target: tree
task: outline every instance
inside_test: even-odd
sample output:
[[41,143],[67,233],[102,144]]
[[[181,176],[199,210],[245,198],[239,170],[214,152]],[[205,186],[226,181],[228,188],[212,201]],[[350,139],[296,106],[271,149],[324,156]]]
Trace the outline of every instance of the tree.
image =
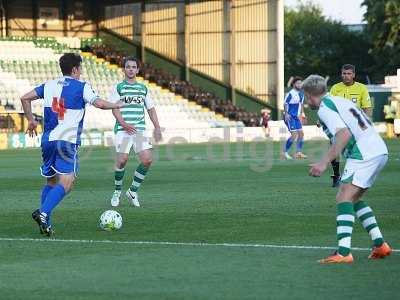
[[385,75],[396,72],[396,68],[400,67],[400,0],[364,0],[363,5],[367,6],[367,11],[363,18],[368,22],[367,29],[367,33],[369,34],[371,42],[371,47],[370,52],[374,59],[374,63],[371,67],[370,70],[379,81],[383,81]]
[[328,19],[322,15],[321,9],[317,6],[309,2],[306,3],[300,2],[297,9],[285,8],[285,77],[286,82],[290,76],[297,75],[305,77],[311,74],[319,74],[323,76],[329,76],[331,79],[330,83],[334,83],[340,80],[340,68],[343,64],[348,63],[354,64],[357,69],[357,80],[365,83],[368,68],[372,62],[372,59],[368,52],[370,45],[367,36],[362,32],[351,32],[339,22]]

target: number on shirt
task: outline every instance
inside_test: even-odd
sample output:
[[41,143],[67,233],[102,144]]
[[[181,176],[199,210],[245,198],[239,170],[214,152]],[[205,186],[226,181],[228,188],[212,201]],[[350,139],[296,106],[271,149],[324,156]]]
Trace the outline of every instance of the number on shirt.
[[58,99],[57,97],[53,97],[52,106],[52,111],[58,114],[58,119],[60,120],[64,120],[64,114],[66,110],[64,104],[64,99],[62,98]]
[[358,124],[362,130],[365,130],[369,127],[365,124],[367,123],[370,125],[372,125],[371,121],[368,118],[364,113],[364,112],[356,110],[355,108],[351,108],[350,111],[355,118],[357,119],[358,123]]

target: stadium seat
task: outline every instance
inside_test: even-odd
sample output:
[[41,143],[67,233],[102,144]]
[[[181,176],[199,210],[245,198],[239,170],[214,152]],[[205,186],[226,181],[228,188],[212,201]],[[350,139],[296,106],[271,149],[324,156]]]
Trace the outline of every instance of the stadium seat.
[[[6,39],[2,38],[0,42],[0,84],[1,88],[0,97],[1,104],[13,106],[15,111],[21,112],[22,108],[19,98],[24,93],[47,80],[60,76],[58,61],[63,51],[72,51],[52,38],[18,38]],[[156,104],[160,121],[163,127],[170,128],[202,128],[236,126],[241,126],[241,123],[233,122],[227,118],[219,116],[197,104],[171,92],[155,83],[151,83],[142,77],[138,77],[138,81],[147,85],[151,96]],[[84,53],[83,58],[83,70],[82,79],[88,81],[103,99],[107,99],[112,86],[123,78],[123,74],[120,69],[101,58],[97,58],[95,55]],[[102,111],[89,106],[84,122],[87,129],[111,130],[114,125],[114,118],[110,111]],[[33,103],[33,112],[42,116],[42,103],[37,101]],[[95,38],[92,42],[99,42]],[[88,43],[87,39],[82,43]]]

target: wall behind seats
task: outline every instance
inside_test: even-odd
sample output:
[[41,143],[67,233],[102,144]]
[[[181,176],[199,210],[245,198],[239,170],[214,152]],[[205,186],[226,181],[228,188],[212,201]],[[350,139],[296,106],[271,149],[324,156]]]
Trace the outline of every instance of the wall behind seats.
[[126,4],[107,6],[104,8],[104,12],[105,18],[101,23],[104,27],[109,29],[117,33],[122,36],[132,39],[134,34],[134,29],[136,33],[139,29],[140,23],[140,17],[134,19],[139,22],[134,27],[133,24],[134,14],[131,12],[138,11],[140,15],[140,3],[135,3],[133,4]]
[[91,37],[95,35],[97,27],[94,21],[97,9],[94,1],[60,0],[33,0],[29,1],[19,0],[8,0],[5,9],[6,9],[8,20],[8,36],[59,36],[82,37]]
[[34,23],[33,18],[32,7],[27,1],[17,0],[11,0],[6,3],[6,12],[8,19],[8,26],[7,30],[9,36],[32,36],[33,34]]
[[160,0],[155,3],[148,2],[144,6],[139,3],[131,4],[107,5],[104,10],[104,18],[101,25],[131,40],[136,41],[153,50],[181,63],[186,63],[190,67],[227,84],[231,84],[243,91],[273,105],[276,103],[277,42],[277,0],[245,0],[191,1],[186,5],[181,1]]

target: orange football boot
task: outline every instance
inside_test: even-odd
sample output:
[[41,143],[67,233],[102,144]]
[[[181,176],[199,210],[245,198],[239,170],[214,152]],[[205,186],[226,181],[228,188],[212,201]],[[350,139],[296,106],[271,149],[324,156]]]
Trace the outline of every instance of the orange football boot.
[[354,260],[352,254],[350,253],[346,256],[344,256],[340,255],[337,251],[333,254],[323,259],[317,261],[322,264],[341,263],[348,264],[353,263]]
[[371,254],[367,257],[370,259],[380,259],[384,258],[392,253],[392,250],[390,246],[385,242],[379,247],[373,247]]

